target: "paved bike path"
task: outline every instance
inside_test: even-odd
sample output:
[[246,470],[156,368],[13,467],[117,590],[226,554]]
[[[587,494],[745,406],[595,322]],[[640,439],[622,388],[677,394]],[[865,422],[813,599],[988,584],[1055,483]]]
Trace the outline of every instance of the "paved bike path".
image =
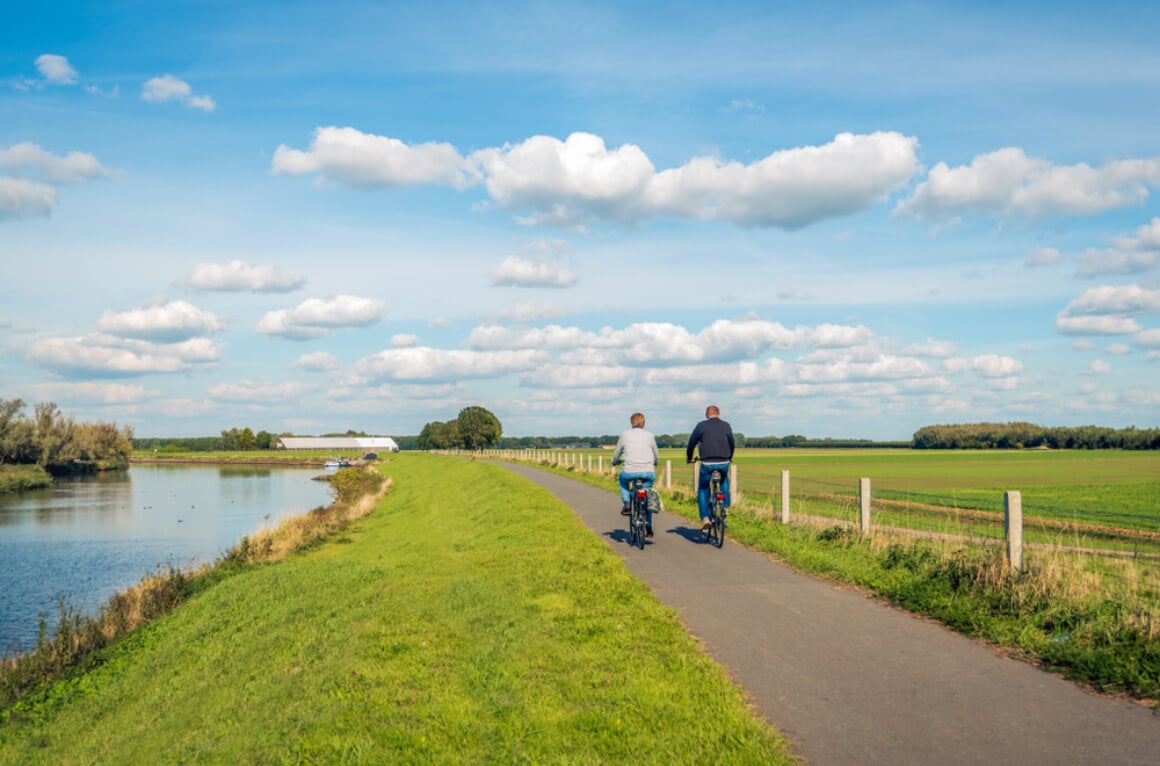
[[803,575],[728,540],[721,550],[702,543],[699,526],[671,513],[654,516],[655,536],[643,550],[629,547],[627,530],[614,493],[528,466],[505,464],[506,468],[542,486],[574,510],[664,602],[678,611],[688,629],[749,694],[757,711],[790,738],[796,752],[810,764],[1160,764],[1160,716],[1130,702],[1097,697],[1028,664],[999,656],[983,645],[847,589]]

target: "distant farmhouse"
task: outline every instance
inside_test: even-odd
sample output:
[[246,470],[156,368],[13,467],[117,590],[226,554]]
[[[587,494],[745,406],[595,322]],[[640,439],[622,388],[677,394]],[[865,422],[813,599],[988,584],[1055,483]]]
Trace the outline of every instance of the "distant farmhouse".
[[399,452],[399,447],[392,437],[280,437],[278,441],[278,448],[289,450],[324,450],[328,451],[349,450],[361,450],[373,452]]

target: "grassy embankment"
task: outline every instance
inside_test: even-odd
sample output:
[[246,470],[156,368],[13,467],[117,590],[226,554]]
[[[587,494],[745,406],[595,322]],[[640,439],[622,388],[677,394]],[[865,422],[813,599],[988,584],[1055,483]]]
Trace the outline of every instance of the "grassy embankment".
[[[936,618],[959,632],[986,640],[1097,689],[1154,702],[1160,695],[1160,576],[1154,559],[1106,556],[1072,551],[1072,547],[1095,547],[1093,538],[1055,529],[1054,543],[1025,550],[1025,571],[1021,576],[1008,568],[1002,547],[966,539],[929,539],[880,528],[865,536],[848,524],[858,515],[854,507],[806,521],[800,514],[818,512],[824,502],[793,500],[789,526],[771,519],[771,494],[748,491],[730,519],[729,535],[746,545],[771,554],[799,570],[855,585],[908,610]],[[887,457],[832,452],[811,456],[781,450],[780,460],[799,459],[796,474],[813,473],[833,482],[837,463],[853,476],[874,475],[872,463]],[[1087,487],[1111,475],[1107,455],[1083,453],[1070,456],[1053,491],[1064,494],[1067,487]],[[1124,492],[1111,483],[1100,485],[1105,496],[1137,496],[1138,472],[1156,464],[1157,456],[1127,457],[1128,468],[1117,477],[1130,486]],[[697,516],[681,454],[682,481],[665,495],[667,509],[692,520]],[[611,490],[615,485],[611,474],[588,473],[573,466],[550,468]],[[945,476],[943,482],[970,480],[978,487],[994,469]],[[1155,515],[1154,499],[1151,514],[1128,503],[1127,517],[1137,517],[1146,531]],[[930,459],[919,454],[913,466],[918,475],[952,456]],[[739,453],[741,476],[754,476],[755,458]],[[985,456],[959,456],[969,464]],[[1004,459],[993,454],[978,466]],[[895,466],[896,480],[904,480],[903,470]]]
[[0,495],[34,489],[49,487],[52,483],[52,478],[44,469],[34,465],[0,465]]
[[420,455],[401,455],[382,468],[396,483],[375,512],[309,552],[290,554],[281,563],[238,566],[174,611],[96,653],[84,671],[41,690],[5,711],[0,726],[0,763],[313,762],[324,763],[563,762],[788,763],[784,741],[748,711],[742,694],[706,656],[679,623],[594,535],[549,494],[494,466]]

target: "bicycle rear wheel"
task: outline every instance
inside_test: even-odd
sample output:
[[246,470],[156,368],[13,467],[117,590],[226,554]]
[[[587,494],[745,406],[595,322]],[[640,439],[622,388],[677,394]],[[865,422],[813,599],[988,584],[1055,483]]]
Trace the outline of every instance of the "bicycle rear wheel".
[[630,513],[628,521],[630,536],[629,540],[630,546],[635,546],[643,549],[645,541],[645,527],[644,516],[638,502],[634,496],[630,509]]
[[725,509],[721,500],[716,500],[713,512],[712,521],[713,543],[716,547],[721,548],[723,544],[725,536]]

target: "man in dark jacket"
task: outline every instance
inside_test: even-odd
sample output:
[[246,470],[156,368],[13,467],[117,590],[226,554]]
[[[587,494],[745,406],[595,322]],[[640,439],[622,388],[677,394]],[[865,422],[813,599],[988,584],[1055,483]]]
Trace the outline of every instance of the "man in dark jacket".
[[725,506],[730,504],[729,481],[729,467],[734,454],[735,444],[733,432],[729,423],[720,419],[719,407],[711,404],[706,411],[706,419],[697,424],[691,435],[686,450],[687,463],[692,463],[694,450],[699,447],[701,465],[698,478],[698,506],[703,531],[709,528],[710,505],[708,494],[711,473],[715,470],[721,471],[723,478],[720,488],[725,495]]

